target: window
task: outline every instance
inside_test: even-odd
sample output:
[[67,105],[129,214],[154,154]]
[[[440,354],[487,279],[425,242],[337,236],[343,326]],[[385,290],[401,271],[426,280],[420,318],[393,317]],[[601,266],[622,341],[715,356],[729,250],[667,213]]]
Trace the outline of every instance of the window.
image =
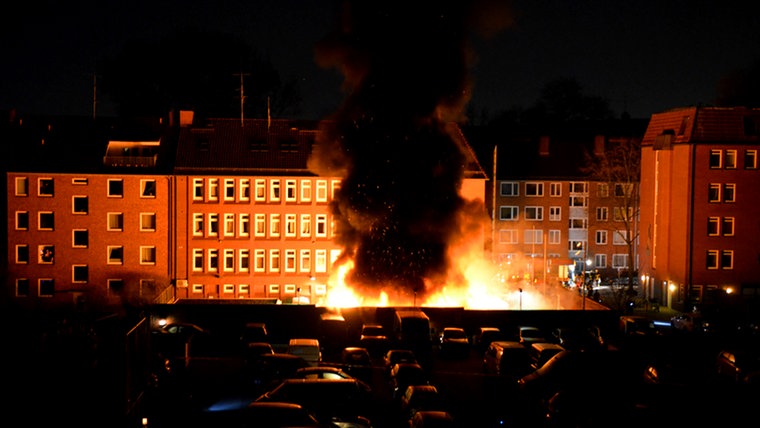
[[719,268],[719,250],[707,250],[706,255],[706,268],[709,270],[714,270]]
[[297,199],[297,193],[296,180],[286,180],[285,185],[286,192],[285,197],[286,202],[295,202]]
[[569,205],[573,207],[586,207],[587,205],[588,198],[583,196],[571,196],[569,200]]
[[194,248],[192,254],[193,265],[192,271],[199,272],[203,271],[204,261],[203,253],[203,249],[198,248]]
[[301,181],[301,202],[310,202],[312,198],[312,183],[309,179],[305,179]]
[[587,229],[588,227],[588,223],[587,219],[583,218],[571,218],[573,219],[569,219],[569,229]]
[[721,185],[716,183],[711,183],[710,185],[709,183],[708,198],[708,202],[712,203],[716,203],[721,201]]
[[730,203],[735,202],[735,195],[736,185],[734,184],[724,184],[723,189],[723,201],[727,203]]
[[499,242],[503,244],[518,244],[518,231],[514,229],[500,229],[499,232]]
[[50,197],[54,196],[54,180],[51,178],[38,178],[38,196],[46,196]]
[[88,196],[73,196],[72,201],[72,212],[75,214],[88,214]]
[[708,219],[707,228],[707,232],[708,236],[719,236],[720,232],[720,217],[709,217]]
[[265,272],[265,249],[254,249],[254,268],[255,272]]
[[87,265],[72,265],[72,283],[88,283],[88,274],[89,270]]
[[218,249],[208,249],[208,265],[207,270],[211,272],[217,272],[219,267],[219,254]]
[[616,183],[614,187],[615,191],[615,197],[621,198],[622,197],[629,197],[632,195],[633,187],[633,183]]
[[627,222],[632,220],[633,216],[633,207],[624,208],[626,207],[614,207],[614,221],[619,222]]
[[280,292],[280,288],[278,284],[271,284],[270,283],[268,292],[270,296],[278,296]]
[[524,232],[524,244],[543,244],[543,230],[527,229]]
[[256,179],[254,183],[255,199],[256,202],[262,202],[266,201],[266,183],[265,179]]
[[29,249],[28,245],[16,245],[16,264],[29,264]]
[[502,182],[500,188],[500,196],[519,196],[519,184],[516,182]]
[[327,254],[325,249],[320,249],[315,251],[315,272],[324,273],[327,269]]
[[518,211],[518,206],[501,206],[499,209],[499,216],[500,220],[505,221],[514,221],[519,219]]
[[586,182],[570,182],[570,193],[581,193],[585,194],[588,193],[588,183]]
[[156,285],[153,280],[145,279],[141,279],[139,282],[139,291],[141,296],[154,296],[156,292]]
[[235,289],[235,288],[234,284],[223,284],[222,291],[223,293],[228,294],[234,293]]
[[261,213],[256,213],[254,219],[254,231],[256,237],[266,237],[266,218],[265,214]]
[[286,249],[285,252],[285,272],[296,272],[296,251],[293,249]]
[[40,230],[54,230],[55,223],[54,218],[54,212],[38,212],[38,223],[39,221],[38,228]]
[[250,179],[245,178],[240,180],[239,185],[239,197],[240,201],[244,201],[246,202],[250,200]]
[[608,221],[608,207],[597,207],[596,210],[596,220],[599,221]]
[[203,294],[204,292],[204,285],[202,284],[193,284],[192,287],[192,293],[197,294]]
[[250,215],[247,213],[240,213],[238,219],[239,224],[238,231],[238,235],[242,237],[248,237],[250,234]]
[[38,280],[38,286],[39,288],[38,293],[40,297],[53,297],[55,290],[55,286],[54,279],[50,278],[42,278]]
[[628,255],[626,254],[613,254],[612,261],[612,267],[615,268],[627,268],[628,266]]
[[335,199],[335,196],[337,192],[341,189],[342,184],[341,180],[331,180],[331,186],[332,186],[330,195],[331,199]]
[[153,246],[140,246],[140,264],[156,264],[156,248]]
[[735,218],[733,217],[724,217],[722,220],[722,228],[721,226],[723,236],[734,236],[734,230]]
[[219,213],[208,213],[208,236],[217,236],[219,232]]
[[109,295],[115,296],[119,295],[123,292],[124,288],[124,281],[121,279],[107,279],[107,291]]
[[123,197],[123,181],[120,179],[109,179],[107,182],[107,197]]
[[608,234],[606,230],[599,230],[595,232],[595,241],[597,245],[606,245],[608,242]]
[[326,180],[317,180],[316,183],[316,201],[319,202],[326,202],[327,200],[327,184]]
[[758,169],[758,159],[757,150],[752,150],[745,150],[744,155],[744,169]]
[[54,263],[55,249],[54,245],[38,245],[38,263],[43,264],[50,264]]
[[526,220],[533,221],[543,221],[543,207],[527,206],[525,209],[525,216]]
[[311,251],[307,249],[301,249],[300,252],[300,272],[311,272],[312,267],[311,264]]
[[721,269],[728,270],[733,269],[733,262],[734,256],[733,258],[734,252],[731,250],[723,250],[721,252],[720,265]]
[[76,229],[72,231],[73,237],[72,247],[76,248],[87,248],[89,244],[89,235],[87,229]]
[[557,182],[554,182],[550,183],[550,196],[553,197],[560,197],[562,194],[562,183]]
[[300,214],[300,237],[309,237],[311,234],[311,214]]
[[30,292],[30,283],[28,278],[17,278],[16,281],[16,297],[28,297]]
[[560,244],[561,240],[561,231],[559,230],[549,230],[548,235],[549,240],[549,244]]
[[709,165],[710,169],[717,169],[722,168],[722,151],[718,149],[713,149],[710,151],[709,160]]
[[224,236],[235,236],[235,213],[224,213]]
[[280,194],[280,181],[277,179],[272,179],[270,182],[270,201],[273,202],[279,202],[281,197]]
[[597,186],[597,195],[602,198],[605,198],[609,196],[609,185],[606,183],[599,183]]
[[208,200],[210,201],[214,201],[218,200],[219,196],[219,180],[216,178],[212,178],[208,180]]
[[16,230],[28,230],[29,226],[29,213],[25,211],[18,211],[20,212],[16,212]]
[[269,256],[269,272],[280,272],[280,249],[270,249]]
[[627,243],[627,238],[628,234],[626,230],[617,230],[613,232],[613,245],[626,245]]
[[296,237],[296,214],[285,214],[285,236],[290,237]]
[[143,198],[156,198],[156,180],[152,179],[143,179],[140,183],[140,196]]
[[230,272],[234,271],[235,262],[235,258],[234,249],[227,248],[223,250],[223,270],[226,272]]
[[327,216],[324,214],[316,214],[316,230],[315,237],[327,237]]
[[193,224],[192,228],[194,236],[203,236],[204,232],[204,213],[193,213]]
[[123,264],[123,246],[107,246],[107,258],[108,256],[107,264]]
[[561,207],[550,207],[550,221],[561,221]]
[[112,231],[119,231],[123,230],[123,213],[116,213],[112,212],[107,214],[107,230]]
[[594,257],[595,268],[606,268],[607,262],[607,255],[605,254],[596,254]]
[[204,200],[204,182],[203,178],[194,178],[192,182],[193,184],[193,200],[200,201]]
[[27,177],[15,177],[15,196],[28,196],[29,186],[29,182]]
[[543,183],[537,182],[525,182],[525,195],[529,197],[539,197],[544,195],[543,187]]
[[250,288],[248,284],[239,284],[238,287],[238,293],[241,295],[245,295],[249,294],[250,290]]
[[250,249],[239,249],[238,259],[239,271],[242,272],[249,272],[250,268]]
[[281,221],[280,218],[280,214],[276,213],[272,213],[271,215],[270,213],[270,236],[273,237],[279,237],[280,235],[280,225]]
[[140,231],[156,231],[156,213],[140,213]]
[[231,178],[226,178],[228,179],[224,179],[224,201],[235,201],[235,180]]
[[724,163],[724,168],[727,169],[736,169],[737,167],[737,151],[735,150],[726,150],[725,152]]

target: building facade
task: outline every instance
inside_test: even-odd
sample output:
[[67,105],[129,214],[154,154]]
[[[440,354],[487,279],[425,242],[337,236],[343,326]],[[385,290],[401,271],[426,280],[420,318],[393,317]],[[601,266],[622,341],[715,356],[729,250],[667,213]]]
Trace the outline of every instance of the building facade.
[[653,115],[642,142],[641,206],[640,231],[641,278],[647,294],[667,302],[669,306],[684,310],[725,303],[725,299],[741,299],[757,295],[760,285],[759,254],[756,236],[760,236],[760,224],[757,220],[760,213],[760,172],[758,168],[758,151],[760,147],[760,110],[740,108],[690,107],[671,110]]

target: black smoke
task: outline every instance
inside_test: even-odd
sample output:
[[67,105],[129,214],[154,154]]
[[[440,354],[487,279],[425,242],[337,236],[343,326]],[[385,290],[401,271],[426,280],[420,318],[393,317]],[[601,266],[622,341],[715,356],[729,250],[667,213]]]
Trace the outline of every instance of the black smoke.
[[337,29],[317,46],[317,57],[322,65],[339,68],[345,77],[346,99],[337,112],[325,122],[311,164],[316,172],[344,177],[332,207],[338,240],[344,248],[343,259],[354,259],[355,267],[346,280],[349,284],[368,289],[394,289],[397,294],[426,293],[450,275],[449,245],[462,231],[463,212],[469,204],[459,194],[465,171],[466,158],[462,141],[451,124],[462,120],[461,113],[470,96],[469,69],[473,60],[468,44],[472,16],[489,14],[474,14],[471,2],[451,1],[356,1],[342,2]]

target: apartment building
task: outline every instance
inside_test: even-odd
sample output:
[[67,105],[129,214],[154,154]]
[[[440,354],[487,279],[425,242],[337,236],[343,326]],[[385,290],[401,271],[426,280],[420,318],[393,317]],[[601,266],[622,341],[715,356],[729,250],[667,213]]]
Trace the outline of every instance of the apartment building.
[[757,296],[760,285],[760,253],[757,242],[760,231],[760,174],[758,160],[760,145],[760,110],[743,108],[686,107],[653,114],[642,142],[641,207],[639,253],[641,257],[640,274],[646,294],[680,310],[691,310],[696,307],[725,304],[735,300]]

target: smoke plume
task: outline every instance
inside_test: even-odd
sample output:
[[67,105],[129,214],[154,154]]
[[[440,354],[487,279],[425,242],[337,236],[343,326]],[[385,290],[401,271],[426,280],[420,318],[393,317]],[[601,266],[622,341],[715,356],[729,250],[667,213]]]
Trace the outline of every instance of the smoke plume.
[[332,206],[338,242],[343,246],[342,260],[354,260],[354,268],[345,281],[358,288],[390,290],[402,295],[425,294],[452,274],[448,248],[453,239],[464,233],[462,221],[469,204],[459,195],[466,164],[464,149],[451,124],[462,120],[462,112],[470,97],[469,69],[473,59],[467,42],[473,17],[489,16],[489,32],[494,28],[488,13],[472,13],[472,3],[459,1],[356,1],[342,2],[337,28],[316,47],[317,60],[323,67],[336,67],[343,73],[346,98],[337,112],[325,122],[310,165],[316,173],[343,177],[342,184]]

